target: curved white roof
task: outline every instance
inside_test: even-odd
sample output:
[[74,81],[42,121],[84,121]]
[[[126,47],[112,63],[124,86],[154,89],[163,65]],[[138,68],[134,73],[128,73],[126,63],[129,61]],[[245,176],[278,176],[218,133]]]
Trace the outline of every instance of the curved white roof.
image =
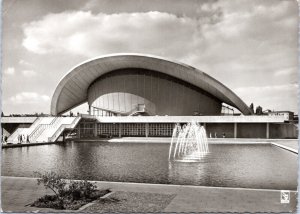
[[223,102],[237,108],[245,115],[251,114],[251,112],[247,105],[234,93],[228,88],[218,81],[205,73],[195,68],[182,63],[155,56],[140,54],[115,54],[113,55],[108,55],[92,59],[84,62],[71,69],[61,80],[57,86],[52,97],[51,106],[51,114],[55,115],[63,113],[87,101],[88,94],[88,88],[92,82],[103,74],[116,70],[126,68],[138,68],[152,70],[166,74],[185,81],[200,88],[216,97]]

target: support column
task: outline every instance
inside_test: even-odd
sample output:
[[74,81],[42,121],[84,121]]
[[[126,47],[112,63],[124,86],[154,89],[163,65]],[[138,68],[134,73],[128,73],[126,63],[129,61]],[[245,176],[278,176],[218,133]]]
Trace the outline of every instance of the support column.
[[91,110],[92,107],[89,105],[89,111],[88,109],[89,113],[88,111],[89,115],[92,115]]
[[77,138],[81,139],[80,138],[81,136],[80,129],[80,124],[78,124],[77,129]]
[[203,126],[206,130],[206,123],[203,123]]
[[234,138],[237,138],[237,123],[234,123]]
[[148,137],[149,135],[149,123],[146,123],[145,126],[145,136]]
[[122,136],[122,123],[119,123],[119,138],[123,137]]
[[266,123],[266,138],[269,139],[269,123]]
[[95,121],[94,126],[94,137],[97,137],[97,123]]

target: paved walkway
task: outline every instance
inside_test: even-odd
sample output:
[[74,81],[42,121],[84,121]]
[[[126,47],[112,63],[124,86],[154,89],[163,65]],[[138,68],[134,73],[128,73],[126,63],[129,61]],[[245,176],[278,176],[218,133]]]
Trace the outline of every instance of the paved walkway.
[[[139,192],[167,194],[176,194],[175,198],[167,206],[162,212],[226,212],[279,212],[283,213],[290,212],[295,212],[296,208],[296,201],[297,195],[295,191],[291,191],[291,200],[289,204],[280,204],[280,190],[261,190],[237,188],[200,187],[194,186],[171,185],[153,184],[122,183],[118,182],[97,182],[98,188],[111,188],[112,191]],[[26,207],[25,205],[31,203],[37,198],[47,193],[51,193],[51,191],[47,191],[41,186],[37,186],[37,181],[33,178],[1,177],[2,183],[2,204],[1,204],[3,211],[22,212],[46,211],[50,212],[55,210],[47,209],[43,209],[30,207]]]

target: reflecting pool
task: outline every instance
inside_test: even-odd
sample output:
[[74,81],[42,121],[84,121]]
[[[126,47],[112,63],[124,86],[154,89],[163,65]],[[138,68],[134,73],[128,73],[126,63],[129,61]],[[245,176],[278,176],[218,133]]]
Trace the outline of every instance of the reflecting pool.
[[278,189],[297,190],[297,155],[293,153],[271,145],[235,144],[227,144],[209,145],[209,154],[199,162],[174,162],[168,160],[169,150],[169,144],[159,143],[154,144],[146,143],[108,143],[82,142],[80,143],[70,142],[68,143],[27,147],[6,148],[2,150],[2,175],[7,176],[19,176],[32,177],[34,171],[54,171],[61,174],[66,178],[111,181],[117,181],[147,183],[180,184],[206,186],[238,187],[251,188]]

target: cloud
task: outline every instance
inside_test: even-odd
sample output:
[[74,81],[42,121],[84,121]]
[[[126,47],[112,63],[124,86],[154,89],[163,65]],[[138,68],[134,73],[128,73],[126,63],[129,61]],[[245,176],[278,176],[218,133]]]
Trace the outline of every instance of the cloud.
[[24,104],[29,103],[27,104],[34,103],[47,102],[50,100],[49,96],[45,95],[41,95],[37,93],[33,92],[22,92],[10,98],[10,101],[15,104]]
[[[100,13],[95,15],[90,12],[68,12],[57,14],[52,14],[45,16],[42,20],[30,23],[24,26],[24,31],[25,37],[23,41],[24,47],[33,52],[38,54],[57,53],[61,52],[92,57],[103,54],[117,52],[132,52],[173,53],[177,53],[177,55],[182,55],[191,48],[195,40],[201,39],[199,28],[201,28],[197,20],[186,17],[177,17],[172,14],[158,12],[136,13],[104,14]],[[177,41],[190,41],[183,43]],[[60,25],[56,25],[59,21]]]
[[14,75],[15,73],[15,68],[13,67],[8,67],[8,68],[4,70],[4,74],[9,75]]
[[32,64],[22,59],[20,61],[19,59],[19,64],[25,66],[31,66]]
[[23,46],[28,50],[37,54],[59,53],[82,56],[89,58],[100,55],[121,52],[128,52],[149,53],[179,60],[215,73],[224,68],[228,71],[239,72],[255,70],[259,72],[263,70],[271,72],[275,69],[286,67],[297,62],[297,10],[293,10],[294,2],[282,1],[275,2],[269,1],[256,1],[252,3],[248,1],[228,1],[224,0],[211,4],[204,4],[200,7],[201,11],[199,17],[176,16],[175,14],[154,11],[148,12],[123,13],[107,14],[102,13],[94,14],[88,11],[70,11],[54,14],[48,14],[40,20],[28,23],[23,26],[24,33]]
[[256,93],[261,92],[259,93],[267,92],[271,92],[275,91],[277,93],[281,92],[284,93],[288,91],[292,91],[293,90],[298,89],[298,84],[294,83],[290,83],[292,84],[279,85],[275,85],[261,86],[243,87],[235,89],[235,92],[240,93],[252,92]]
[[288,75],[297,74],[297,67],[290,67],[288,68],[284,68],[279,70],[274,73],[275,76],[283,76]]
[[255,106],[260,105],[265,108],[263,109],[269,108],[267,109],[285,110],[289,110],[296,111],[295,106],[297,106],[297,95],[299,86],[298,83],[288,83],[290,84],[276,85],[258,86],[244,87],[236,88],[234,91],[236,94],[244,98],[244,101],[248,104],[254,102]]
[[[125,52],[132,52],[158,55],[183,62],[198,68],[219,80],[231,89],[238,88],[249,88],[237,92],[244,101],[258,103],[263,102],[268,105],[277,107],[282,104],[277,102],[278,97],[282,97],[283,93],[275,89],[280,85],[287,85],[295,81],[297,70],[298,62],[297,56],[298,14],[298,6],[296,1],[252,0],[222,0],[199,4],[198,8],[189,16],[169,10],[154,11],[142,10],[138,12],[131,12],[130,8],[122,12],[114,8],[112,2],[110,10],[103,13],[84,11],[67,11],[59,13],[50,13],[38,20],[32,21],[23,25],[24,36],[22,42],[23,46],[27,51],[28,55],[35,56],[39,59],[60,56],[58,62],[67,59],[74,59],[76,63],[86,59],[106,54]],[[291,87],[288,94],[290,98],[286,97],[288,103],[293,103],[293,109],[297,108],[296,98],[290,95],[296,95],[297,88]],[[261,93],[256,89],[251,87],[261,87],[266,85],[273,86],[275,90],[261,89],[268,94]],[[46,63],[41,60],[40,65]]]
[[31,77],[36,75],[36,72],[32,70],[24,70],[23,69],[22,74],[27,77]]

